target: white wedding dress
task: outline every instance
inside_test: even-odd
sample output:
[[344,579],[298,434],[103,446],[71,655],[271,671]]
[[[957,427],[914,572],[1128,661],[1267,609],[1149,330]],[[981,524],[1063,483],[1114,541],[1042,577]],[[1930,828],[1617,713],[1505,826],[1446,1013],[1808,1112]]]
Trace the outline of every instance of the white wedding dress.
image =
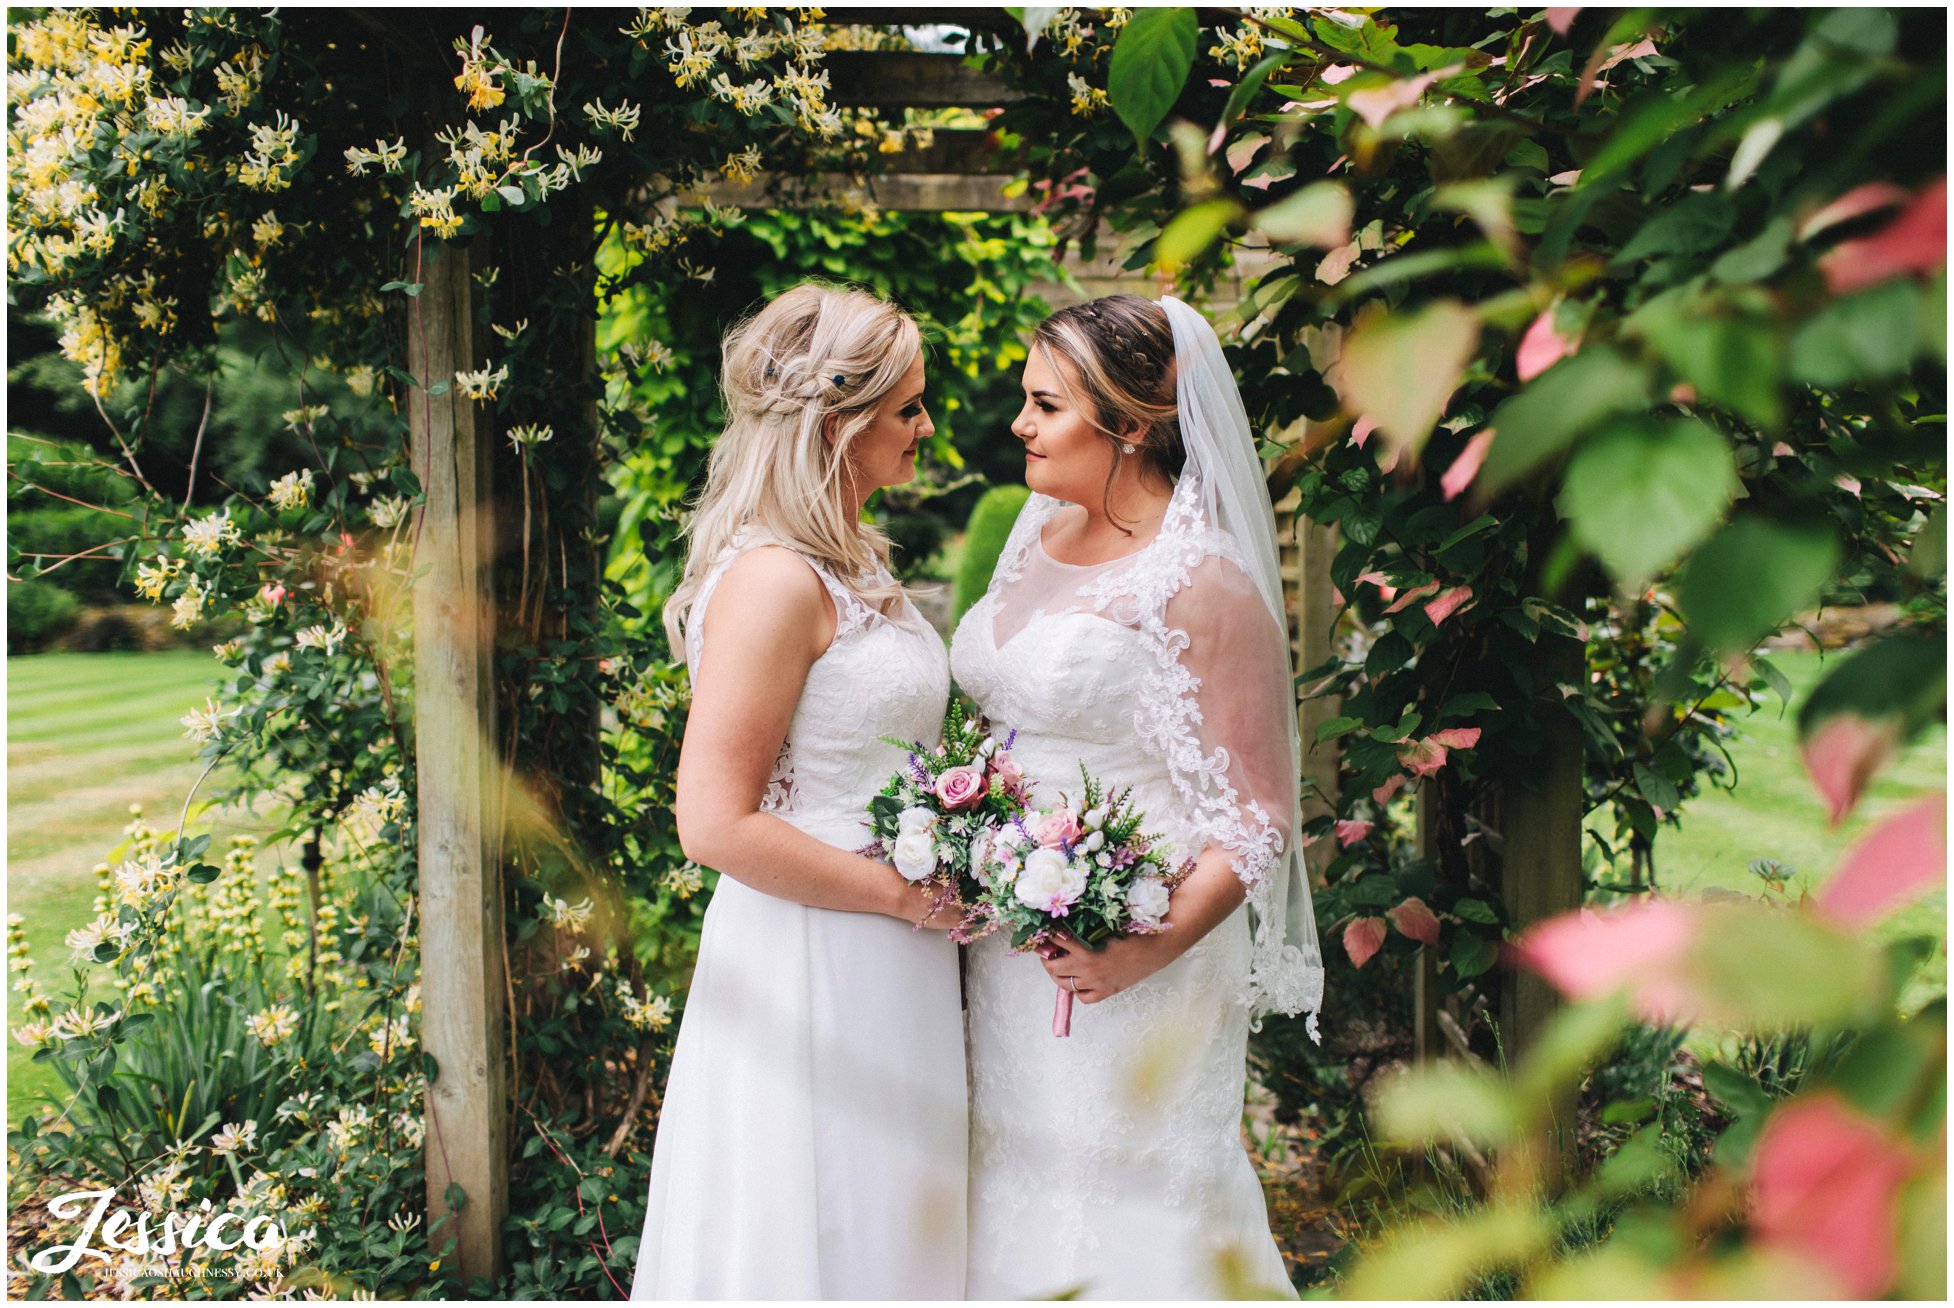
[[[1203,1299],[1293,1293],[1241,1132],[1250,1016],[1320,1002],[1321,975],[1275,932],[1252,929],[1246,904],[1166,968],[1100,1003],[1076,1005],[1067,1039],[1051,1034],[1055,986],[1034,954],[1012,955],[998,934],[970,948],[966,980],[972,1113],[968,1295],[974,1299],[1049,1297],[1074,1290],[1090,1298]],[[1268,905],[1292,831],[1296,784],[1282,714],[1294,715],[1284,640],[1231,537],[1205,525],[1196,478],[1182,477],[1157,536],[1134,554],[1099,565],[1060,564],[1045,553],[1040,534],[1062,502],[1033,494],[1000,556],[988,594],[966,614],[953,639],[953,673],[998,731],[1017,730],[1013,751],[1043,807],[1078,795],[1081,763],[1108,786],[1131,786],[1148,830],[1165,835],[1177,861],[1212,845],[1227,849],[1255,904]]]
[[[770,896],[722,875],[704,918],[699,957],[679,1033],[654,1146],[647,1214],[631,1295],[632,1299],[962,1299],[966,1260],[967,1092],[957,949],[946,937],[885,916],[811,908]],[[810,559],[838,608],[838,632],[808,674],[762,806],[820,841],[851,850],[868,841],[865,806],[906,757],[879,737],[935,742],[950,688],[944,643],[905,598],[899,622],[875,611]],[[710,573],[688,620],[687,662],[698,676],[705,607],[736,546]]]

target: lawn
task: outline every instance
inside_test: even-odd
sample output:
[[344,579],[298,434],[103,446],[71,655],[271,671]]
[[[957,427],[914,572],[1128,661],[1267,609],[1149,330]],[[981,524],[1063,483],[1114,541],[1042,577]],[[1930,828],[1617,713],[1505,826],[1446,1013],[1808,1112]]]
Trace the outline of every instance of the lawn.
[[[121,840],[133,804],[157,827],[173,827],[202,769],[178,719],[214,690],[224,669],[203,649],[154,653],[52,654],[8,658],[7,913],[22,915],[40,989],[58,1002],[73,989],[63,937],[92,918],[93,870]],[[23,1108],[63,1087],[47,1064],[32,1063],[29,1050],[8,1039],[8,1123],[17,1124]],[[268,832],[275,824],[268,818],[235,809],[220,816],[216,844],[236,831]],[[18,995],[8,988],[9,1028],[21,1018]]]
[[[1929,730],[1885,765],[1846,821],[1834,828],[1827,825],[1823,804],[1802,767],[1797,744],[1796,712],[1809,692],[1842,654],[1783,652],[1769,656],[1794,687],[1789,709],[1771,695],[1765,706],[1741,722],[1741,735],[1730,749],[1738,770],[1734,790],[1711,789],[1684,805],[1680,828],[1662,827],[1655,847],[1655,881],[1660,892],[1691,897],[1713,887],[1755,893],[1762,883],[1748,868],[1753,859],[1770,858],[1798,870],[1791,885],[1815,891],[1871,828],[1923,794],[1947,787],[1947,746],[1944,726]],[[1945,895],[1941,892],[1894,915],[1880,929],[1881,938],[1929,932],[1945,936]],[[1908,1011],[1947,991],[1945,948],[1916,976],[1903,1002]],[[1597,812],[1589,821],[1605,827],[1607,815]]]

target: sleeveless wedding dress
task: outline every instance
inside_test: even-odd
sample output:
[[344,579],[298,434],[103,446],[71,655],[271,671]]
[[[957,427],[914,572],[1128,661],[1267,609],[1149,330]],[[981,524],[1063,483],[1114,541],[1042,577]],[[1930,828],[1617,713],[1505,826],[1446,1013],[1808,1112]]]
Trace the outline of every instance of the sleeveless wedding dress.
[[[647,1214],[632,1291],[632,1299],[958,1299],[964,1295],[967,1175],[967,1092],[957,949],[945,936],[886,916],[813,908],[772,897],[722,875],[704,918],[699,955],[679,1033],[654,1146]],[[906,757],[879,737],[935,741],[950,688],[944,644],[906,598],[897,619],[876,611],[809,558],[838,609],[837,634],[808,674],[761,807],[824,842],[851,850],[868,841],[865,806]],[[688,619],[686,662],[697,677],[705,609],[724,570],[743,550],[771,542],[748,535],[711,569]]]
[[[1050,1033],[1055,986],[1034,954],[1012,955],[998,934],[969,948],[966,983],[971,1092],[969,1297],[1226,1298],[1293,1293],[1242,1136],[1247,1035],[1253,1014],[1317,1003],[1321,981],[1280,938],[1252,930],[1246,903],[1168,967],[1099,1003],[1076,1005],[1067,1039]],[[1040,533],[1062,502],[1033,494],[1000,556],[989,591],[963,618],[952,643],[955,679],[1001,732],[1016,729],[1013,750],[1041,807],[1078,794],[1081,764],[1110,787],[1130,786],[1148,829],[1170,840],[1175,860],[1223,847],[1252,895],[1279,873],[1293,821],[1295,782],[1282,714],[1294,714],[1284,642],[1231,537],[1205,525],[1195,478],[1182,478],[1156,537],[1135,553],[1098,565],[1066,565],[1046,555]]]

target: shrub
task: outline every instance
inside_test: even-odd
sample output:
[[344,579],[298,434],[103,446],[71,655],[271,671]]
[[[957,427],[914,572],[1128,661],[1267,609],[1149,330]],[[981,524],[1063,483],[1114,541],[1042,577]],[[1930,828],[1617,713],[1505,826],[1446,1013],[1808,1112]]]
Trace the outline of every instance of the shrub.
[[997,559],[1018,516],[1029,496],[1028,489],[1020,485],[1000,485],[992,488],[981,497],[973,510],[967,526],[965,547],[955,586],[954,597],[955,618],[959,618],[985,593]]
[[41,647],[73,623],[81,604],[75,596],[53,584],[31,580],[22,580],[9,583],[7,595],[8,647],[10,652],[20,652]]

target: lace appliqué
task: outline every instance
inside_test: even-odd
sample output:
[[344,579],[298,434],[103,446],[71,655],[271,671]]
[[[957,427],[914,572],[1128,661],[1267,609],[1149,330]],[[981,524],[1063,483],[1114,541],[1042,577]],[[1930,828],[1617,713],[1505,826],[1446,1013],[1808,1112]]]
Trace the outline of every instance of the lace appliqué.
[[1231,537],[1204,524],[1198,506],[1199,483],[1188,477],[1177,487],[1155,540],[1134,556],[1133,566],[1101,575],[1082,590],[1083,597],[1101,612],[1141,632],[1153,657],[1134,718],[1143,745],[1165,761],[1189,819],[1208,841],[1230,853],[1233,870],[1245,886],[1253,917],[1251,969],[1242,997],[1256,1020],[1271,1012],[1309,1011],[1308,1032],[1314,1040],[1323,984],[1322,967],[1309,967],[1300,948],[1283,942],[1283,915],[1275,901],[1281,887],[1284,838],[1260,802],[1243,799],[1228,777],[1230,759],[1224,746],[1205,753],[1200,745],[1199,679],[1180,663],[1190,638],[1167,623],[1167,603],[1189,583],[1193,570],[1206,559],[1218,556],[1247,572],[1247,564]]

